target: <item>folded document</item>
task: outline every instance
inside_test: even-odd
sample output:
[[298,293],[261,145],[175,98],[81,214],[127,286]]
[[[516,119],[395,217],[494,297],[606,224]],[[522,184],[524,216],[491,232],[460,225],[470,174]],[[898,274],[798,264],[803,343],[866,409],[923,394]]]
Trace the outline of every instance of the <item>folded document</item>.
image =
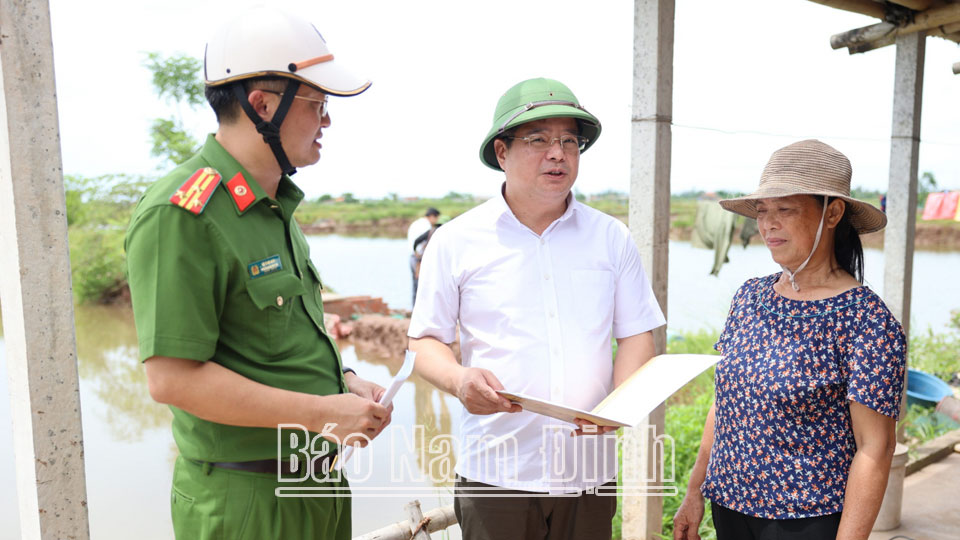
[[520,405],[524,410],[570,422],[578,418],[600,426],[634,427],[660,404],[698,375],[718,362],[721,357],[717,355],[677,354],[654,356],[612,392],[591,411],[585,411],[515,392],[499,391],[497,392],[512,402]]

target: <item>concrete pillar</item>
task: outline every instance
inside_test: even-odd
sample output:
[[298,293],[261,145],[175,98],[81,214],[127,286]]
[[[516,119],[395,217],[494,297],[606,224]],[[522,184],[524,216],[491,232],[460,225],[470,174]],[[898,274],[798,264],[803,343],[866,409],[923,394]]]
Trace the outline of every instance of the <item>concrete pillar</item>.
[[913,256],[916,219],[919,145],[925,48],[925,36],[923,32],[896,37],[896,50],[895,80],[888,191],[886,204],[888,223],[885,229],[884,244],[885,269],[884,280],[884,301],[909,335]]
[[[637,244],[656,296],[665,314],[667,310],[668,253],[670,210],[671,137],[675,0],[635,0],[634,61],[630,203],[629,208],[629,224],[632,235]],[[648,483],[648,491],[655,494],[661,481],[659,456],[655,449],[655,436],[663,434],[665,409],[663,405],[648,416],[646,424],[625,432],[624,448],[640,448],[640,452],[623,453],[624,478],[658,479]],[[623,540],[654,539],[661,529],[663,499],[658,496],[625,496],[623,500]],[[654,332],[657,355],[666,351],[666,329],[660,328]]]
[[46,0],[1,0],[0,9],[0,58],[3,98],[0,102],[0,269],[0,280],[9,382],[22,539],[89,539],[89,533],[70,271],[50,25],[49,8]]

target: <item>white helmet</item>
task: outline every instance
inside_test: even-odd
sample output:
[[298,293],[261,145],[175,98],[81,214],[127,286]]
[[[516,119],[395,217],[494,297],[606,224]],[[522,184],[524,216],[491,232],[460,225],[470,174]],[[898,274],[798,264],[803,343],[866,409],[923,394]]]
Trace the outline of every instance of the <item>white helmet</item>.
[[295,79],[327,94],[341,96],[357,95],[366,90],[372,83],[349,72],[336,63],[319,31],[309,22],[272,7],[260,6],[244,12],[223,25],[207,44],[204,62],[205,83],[209,86],[217,86],[255,77],[283,77]]

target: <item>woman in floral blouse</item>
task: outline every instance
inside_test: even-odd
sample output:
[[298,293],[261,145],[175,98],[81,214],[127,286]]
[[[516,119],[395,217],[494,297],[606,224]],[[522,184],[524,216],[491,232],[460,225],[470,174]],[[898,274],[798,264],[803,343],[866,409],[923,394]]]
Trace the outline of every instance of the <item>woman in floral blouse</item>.
[[760,233],[781,273],[750,279],[738,289],[716,348],[723,356],[716,369],[716,399],[708,417],[685,499],[674,518],[674,539],[698,539],[697,530],[704,515],[704,497],[710,500],[718,539],[866,539],[879,511],[895,446],[895,427],[904,383],[906,343],[902,327],[875,293],[863,284],[863,257],[859,234],[881,230],[887,222],[882,211],[850,197],[851,166],[846,156],[820,141],[801,141],[774,152],[764,171],[756,194],[719,203],[729,211],[757,219]]

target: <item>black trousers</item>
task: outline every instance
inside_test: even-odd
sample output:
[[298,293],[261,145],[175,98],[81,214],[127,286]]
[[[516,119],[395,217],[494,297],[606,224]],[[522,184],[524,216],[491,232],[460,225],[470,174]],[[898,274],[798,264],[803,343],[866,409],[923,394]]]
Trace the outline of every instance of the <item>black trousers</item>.
[[[489,491],[493,486],[458,477],[455,489],[454,509],[461,528],[463,540],[610,540],[612,532],[612,519],[616,513],[617,499],[615,495],[582,494],[570,497],[555,497],[501,488]],[[614,481],[605,486],[617,486]],[[490,496],[501,493],[504,497]],[[484,494],[489,496],[471,496]]]
[[806,518],[792,519],[768,519],[749,516],[711,502],[713,520],[717,535],[717,540],[835,540],[842,513]]

